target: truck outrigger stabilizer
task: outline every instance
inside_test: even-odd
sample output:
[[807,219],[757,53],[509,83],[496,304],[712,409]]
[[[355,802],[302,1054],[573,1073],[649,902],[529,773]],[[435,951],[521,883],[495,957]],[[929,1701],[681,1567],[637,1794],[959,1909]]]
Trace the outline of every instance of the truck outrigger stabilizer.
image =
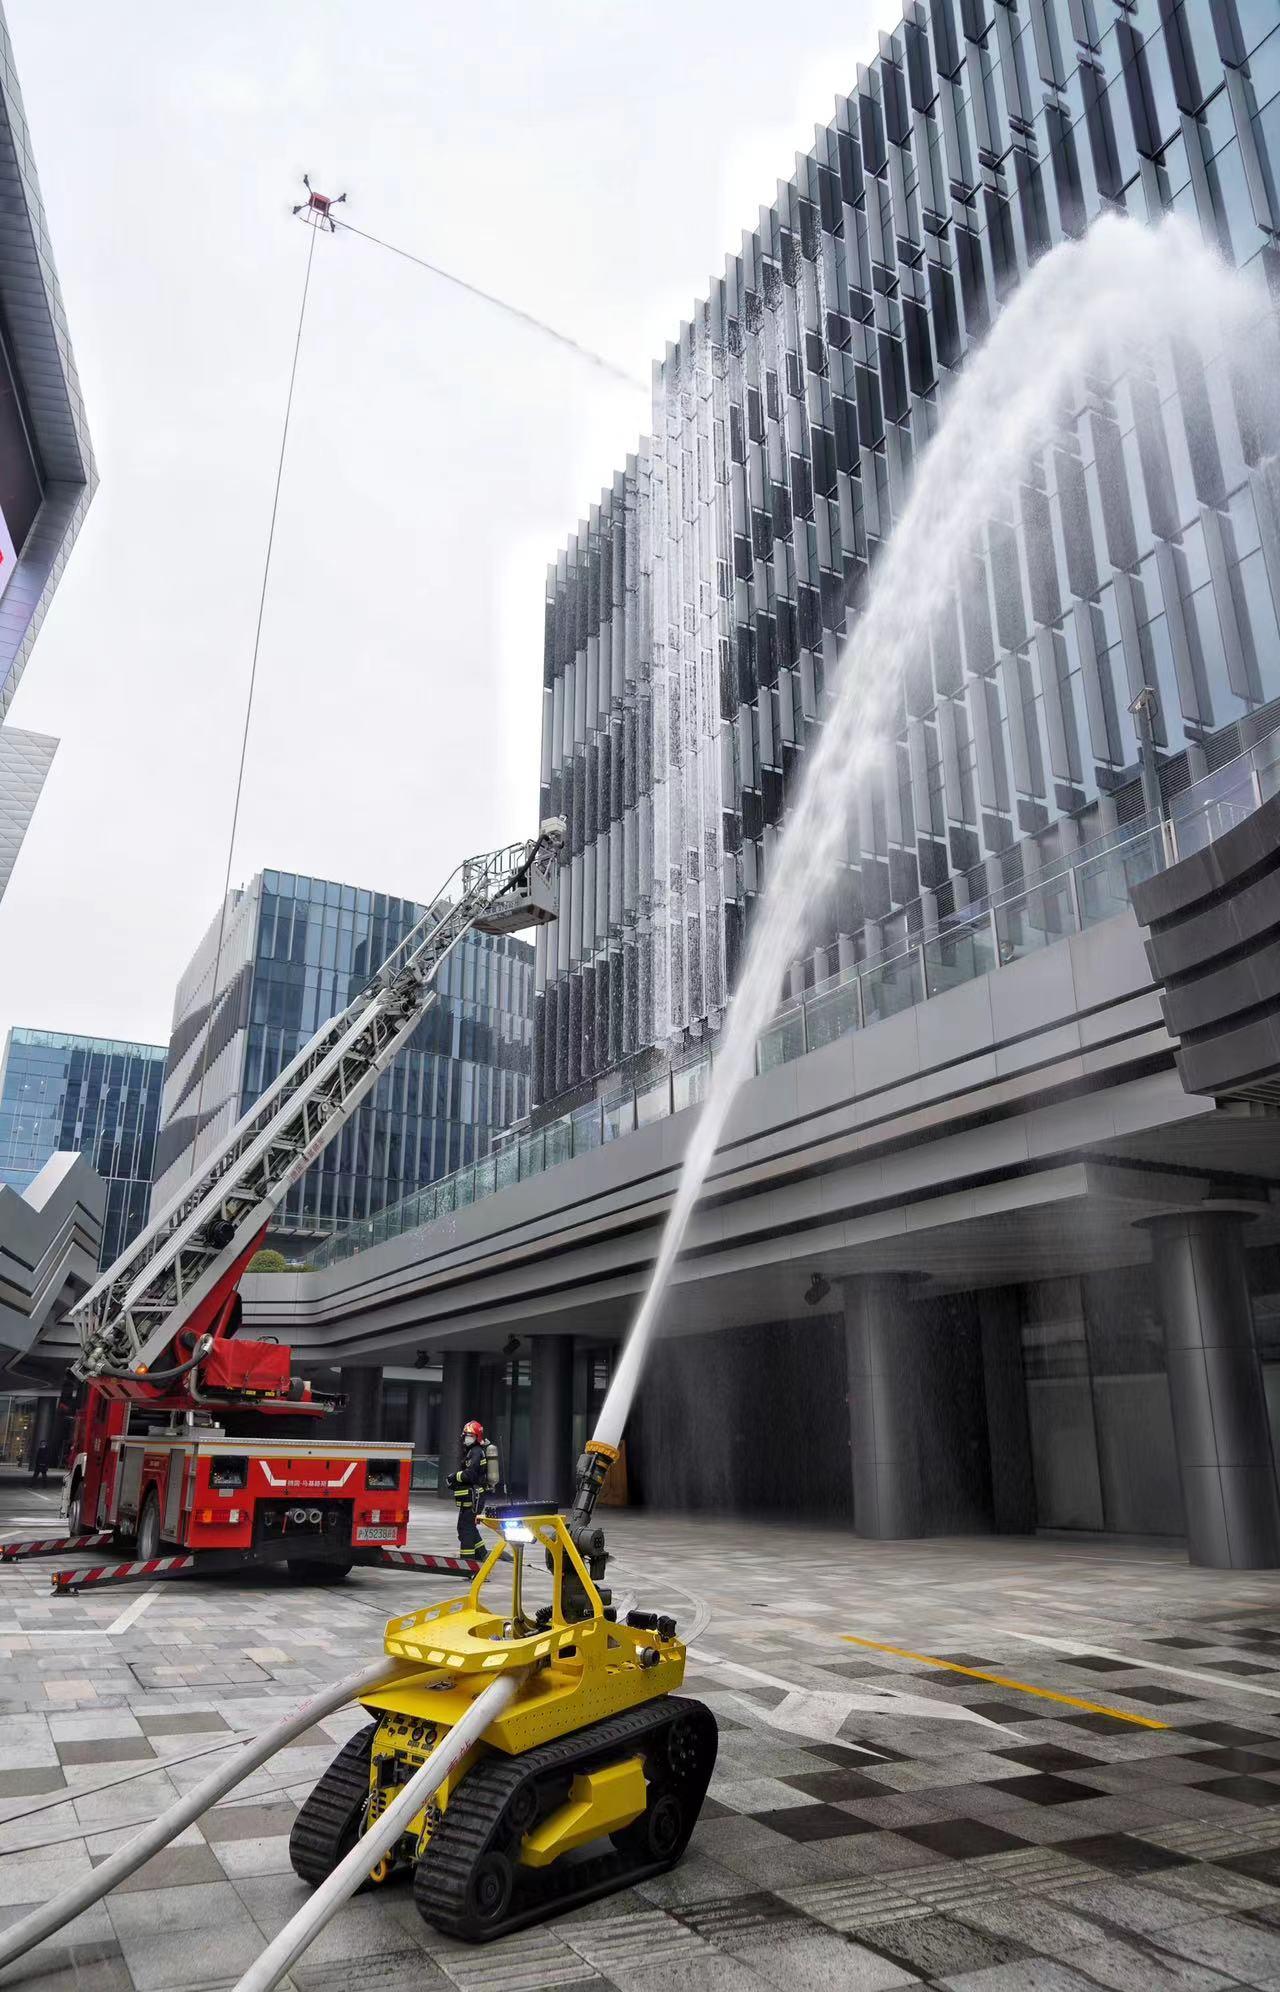
[[85,1552],[110,1545],[113,1538],[109,1529],[59,1537],[12,1542],[0,1545],[0,1563],[17,1561],[49,1555]]
[[[160,1581],[174,1576],[240,1575],[263,1564],[253,1564],[238,1550],[186,1553],[101,1565],[51,1571],[51,1587],[57,1595],[72,1595],[88,1589],[144,1581]],[[349,1567],[408,1569],[434,1575],[472,1574],[480,1567],[478,1560],[398,1550],[376,1549],[353,1553],[351,1564],[332,1566],[345,1576]],[[112,1541],[108,1535],[81,1544],[88,1547]],[[65,1542],[53,1547],[65,1549],[76,1545]],[[316,1572],[323,1566],[316,1566],[309,1581],[316,1581]]]

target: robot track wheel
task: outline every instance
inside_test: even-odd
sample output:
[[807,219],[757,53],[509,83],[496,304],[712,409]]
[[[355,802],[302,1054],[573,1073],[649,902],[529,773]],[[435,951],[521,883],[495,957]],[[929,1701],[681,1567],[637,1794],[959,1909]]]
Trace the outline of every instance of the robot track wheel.
[[[419,1913],[441,1932],[468,1942],[486,1942],[621,1889],[673,1866],[685,1851],[710,1781],[719,1740],[713,1715],[700,1702],[669,1695],[517,1756],[486,1755],[462,1779],[414,1868],[414,1894]],[[562,1805],[574,1776],[636,1755],[642,1757],[649,1794],[644,1814],[611,1836],[612,1851],[568,1855],[546,1867],[529,1867],[520,1861],[521,1840],[537,1823]]]
[[363,1828],[365,1811],[370,1795],[370,1765],[377,1724],[370,1724],[345,1743],[295,1816],[290,1835],[289,1850],[291,1864],[298,1877],[313,1886],[319,1885],[350,1851]]

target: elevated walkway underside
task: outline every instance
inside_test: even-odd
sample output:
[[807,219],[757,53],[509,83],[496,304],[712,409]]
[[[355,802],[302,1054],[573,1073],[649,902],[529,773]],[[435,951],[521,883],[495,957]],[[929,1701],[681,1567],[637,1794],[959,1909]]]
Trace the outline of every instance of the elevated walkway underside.
[[29,1379],[21,1365],[30,1352],[43,1372],[51,1355],[71,1352],[63,1322],[67,1311],[96,1279],[107,1187],[83,1155],[57,1152],[48,1161],[24,1193],[7,1186],[0,1187],[0,1391],[20,1387]]
[[[911,1272],[938,1294],[1147,1262],[1152,1247],[1140,1219],[1223,1198],[1254,1210],[1250,1249],[1280,1240],[1280,1116],[1265,1104],[1197,1099],[1184,1092],[1136,921],[1131,911],[755,1078],[740,1094],[665,1311],[666,1334],[801,1317],[814,1273],[833,1283],[866,1272]],[[247,1327],[291,1341],[304,1361],[394,1362],[421,1348],[497,1348],[513,1332],[621,1336],[645,1284],[694,1123],[696,1106],[320,1272],[261,1276],[245,1281]]]

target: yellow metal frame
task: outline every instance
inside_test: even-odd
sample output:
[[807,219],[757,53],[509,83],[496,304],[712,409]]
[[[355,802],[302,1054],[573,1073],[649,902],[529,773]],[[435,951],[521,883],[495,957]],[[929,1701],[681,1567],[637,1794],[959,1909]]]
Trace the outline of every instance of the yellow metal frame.
[[[493,1517],[479,1520],[497,1538],[466,1592],[387,1622],[385,1651],[405,1664],[403,1677],[361,1700],[380,1722],[373,1742],[369,1822],[385,1808],[395,1788],[381,1784],[381,1766],[388,1757],[420,1765],[442,1733],[457,1722],[497,1673],[513,1667],[528,1670],[518,1695],[453,1769],[408,1829],[420,1852],[457,1785],[487,1748],[514,1755],[671,1692],[684,1680],[684,1644],[612,1621],[560,1514],[523,1518],[529,1539],[509,1540]],[[569,1799],[527,1839],[521,1858],[528,1865],[547,1866],[564,1852],[618,1829],[641,1815],[647,1802],[642,1760],[635,1756],[574,1778]],[[535,1545],[548,1554],[552,1573],[552,1610],[548,1627],[520,1633],[522,1554]],[[505,1556],[512,1560],[511,1615],[493,1612],[481,1594]],[[592,1608],[589,1619],[568,1619],[562,1606],[566,1572],[571,1570]],[[381,1862],[372,1877],[379,1882],[392,1870]]]
[[[481,1524],[498,1538],[465,1593],[388,1621],[385,1636],[386,1653],[405,1662],[407,1677],[361,1699],[372,1713],[396,1715],[440,1729],[453,1726],[495,1674],[513,1667],[530,1670],[516,1700],[484,1732],[482,1742],[507,1754],[518,1753],[679,1688],[684,1678],[684,1644],[605,1619],[602,1600],[560,1514],[523,1518],[530,1541],[511,1543],[496,1520],[481,1516]],[[548,1553],[552,1571],[552,1611],[549,1625],[532,1632],[516,1633],[522,1551],[535,1545]],[[485,1604],[482,1592],[506,1554],[513,1562],[512,1612],[507,1616]],[[593,1610],[588,1619],[566,1618],[562,1595],[566,1569],[571,1569]]]
[[537,1868],[549,1866],[563,1854],[633,1823],[647,1809],[648,1789],[642,1758],[635,1756],[573,1777],[567,1800],[522,1841],[519,1858],[522,1865]]

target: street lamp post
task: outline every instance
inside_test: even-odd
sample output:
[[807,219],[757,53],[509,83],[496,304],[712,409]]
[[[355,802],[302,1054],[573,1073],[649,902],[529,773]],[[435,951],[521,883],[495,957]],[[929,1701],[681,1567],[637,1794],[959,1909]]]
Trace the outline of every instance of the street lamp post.
[[1164,819],[1165,811],[1159,778],[1159,767],[1154,731],[1154,720],[1159,710],[1158,697],[1152,687],[1144,685],[1130,703],[1128,710],[1135,720],[1144,804],[1147,814],[1158,822]]

